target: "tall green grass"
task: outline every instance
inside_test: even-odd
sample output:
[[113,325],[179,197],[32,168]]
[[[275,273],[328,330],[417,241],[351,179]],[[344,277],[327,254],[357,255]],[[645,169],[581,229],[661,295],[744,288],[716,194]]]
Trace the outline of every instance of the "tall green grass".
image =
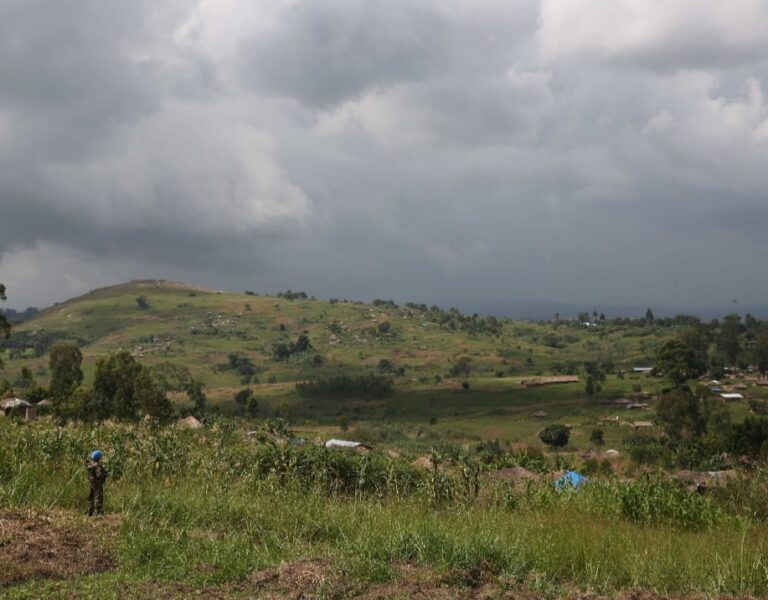
[[[452,585],[471,586],[490,579],[543,592],[572,587],[606,593],[629,588],[641,588],[664,593],[741,594],[768,595],[768,526],[756,507],[765,495],[761,476],[710,497],[691,494],[669,482],[652,478],[628,482],[610,479],[593,482],[578,491],[558,493],[550,483],[491,484],[476,476],[480,467],[464,456],[440,469],[423,470],[377,455],[361,456],[314,447],[252,442],[228,422],[200,431],[115,426],[57,429],[48,424],[0,426],[0,505],[7,507],[29,506],[84,511],[87,488],[83,459],[94,446],[104,449],[112,475],[106,486],[107,511],[123,515],[117,544],[118,572],[122,580],[186,581],[198,586],[243,579],[256,570],[288,559],[325,557],[344,578],[366,582],[395,578],[399,564],[408,563],[431,568],[440,579]],[[19,598],[32,586],[18,588]]]

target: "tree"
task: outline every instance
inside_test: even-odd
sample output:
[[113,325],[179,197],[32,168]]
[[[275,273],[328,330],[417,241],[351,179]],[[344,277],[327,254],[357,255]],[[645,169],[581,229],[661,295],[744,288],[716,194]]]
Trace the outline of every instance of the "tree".
[[558,448],[567,445],[570,435],[570,429],[566,426],[562,424],[551,424],[538,433],[542,442],[557,449]]
[[384,374],[388,373],[392,371],[394,367],[392,363],[389,359],[383,358],[378,362],[377,368],[380,373]]
[[192,414],[200,420],[206,411],[207,403],[207,397],[203,391],[204,383],[196,380],[193,380],[190,384],[187,390],[187,395],[193,406],[192,409]]
[[739,337],[745,328],[742,324],[740,315],[736,314],[732,314],[724,317],[717,339],[717,348],[727,360],[729,365],[734,365],[741,351],[741,346]]
[[253,395],[253,391],[249,388],[244,388],[236,393],[234,397],[235,404],[244,409],[249,400]]
[[768,372],[768,325],[763,324],[759,329],[755,337],[752,350],[754,361],[760,373],[764,375]]
[[150,308],[150,306],[145,296],[138,296],[136,299],[136,303],[138,308],[144,310]]
[[49,368],[51,373],[50,392],[55,406],[66,401],[72,393],[83,382],[83,373],[81,368],[82,360],[82,353],[76,345],[68,343],[61,343],[51,348],[49,359]]
[[748,416],[744,421],[738,424],[733,427],[729,436],[728,445],[730,451],[736,454],[742,455],[757,456],[763,454],[768,448],[768,418],[764,417],[754,417]]
[[313,348],[309,338],[306,334],[300,334],[297,339],[292,348],[292,353],[297,353],[306,352]]
[[585,388],[585,393],[590,397],[594,396],[595,392],[595,388],[594,381],[591,375],[588,375],[586,379]]
[[671,439],[692,439],[701,436],[706,428],[706,422],[701,410],[701,401],[687,389],[675,389],[659,397],[656,412],[660,420],[664,423],[665,430]]
[[465,356],[461,356],[457,361],[451,368],[450,375],[454,377],[469,376],[471,369],[471,357]]
[[98,421],[113,417],[122,420],[135,420],[139,419],[140,400],[136,393],[136,380],[143,367],[126,351],[120,351],[97,361],[93,387],[92,412],[88,417]]
[[165,361],[149,367],[144,367],[149,371],[155,382],[166,393],[170,391],[185,391],[192,380],[192,375],[187,367]]
[[246,408],[248,415],[253,418],[257,417],[258,411],[258,402],[257,398],[254,393],[248,400]]
[[235,394],[234,400],[236,404],[241,410],[245,410],[250,417],[255,417],[258,411],[258,402],[253,391],[249,388],[244,388]]
[[[0,312],[0,338],[8,338],[10,334],[11,326],[7,318],[4,313]],[[6,293],[6,289],[4,285],[0,282],[0,301],[5,302],[7,298]],[[1,362],[0,366],[2,366]]]
[[306,333],[302,333],[298,337],[296,341],[289,344],[282,342],[276,343],[273,347],[273,356],[275,360],[283,360],[288,358],[294,354],[306,352],[312,349],[312,345],[310,340]]
[[25,395],[27,391],[36,386],[36,382],[30,369],[26,366],[21,369],[20,373],[13,384],[14,388],[22,390],[22,395]]
[[691,348],[696,355],[698,363],[705,369],[709,366],[709,350],[712,340],[712,334],[708,327],[700,323],[693,323],[678,334],[678,339]]
[[143,413],[164,423],[169,421],[175,416],[175,412],[163,389],[156,383],[148,369],[142,368],[137,375],[134,384],[134,391],[137,403]]
[[604,442],[604,433],[603,429],[596,428],[591,431],[590,437],[590,441],[598,445],[602,445]]
[[699,357],[688,345],[676,338],[668,341],[662,346],[657,355],[655,369],[663,373],[670,382],[674,388],[679,388],[689,380],[696,378],[705,372],[705,365],[701,364]]
[[655,318],[654,314],[651,308],[647,308],[645,315],[645,319],[648,321],[653,321]]
[[83,386],[76,388],[63,402],[56,404],[56,413],[59,418],[64,421],[73,420],[79,420],[83,421],[91,419],[94,412],[92,392]]
[[585,386],[585,393],[591,397],[597,398],[602,390],[602,384],[606,379],[606,372],[601,366],[594,362],[585,362],[584,366],[587,376]]

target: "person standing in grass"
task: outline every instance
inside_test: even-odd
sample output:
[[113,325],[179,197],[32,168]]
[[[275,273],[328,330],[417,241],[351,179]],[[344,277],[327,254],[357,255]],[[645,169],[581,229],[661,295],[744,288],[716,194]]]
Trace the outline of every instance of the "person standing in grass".
[[90,491],[88,503],[88,515],[92,516],[95,514],[103,514],[103,493],[104,483],[108,475],[106,468],[101,464],[102,452],[98,450],[94,450],[91,454],[87,467],[90,486]]

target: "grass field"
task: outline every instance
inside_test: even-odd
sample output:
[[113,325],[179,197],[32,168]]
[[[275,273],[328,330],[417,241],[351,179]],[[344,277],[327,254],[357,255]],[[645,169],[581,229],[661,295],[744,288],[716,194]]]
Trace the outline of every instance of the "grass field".
[[[59,429],[43,422],[28,426],[7,424],[0,426],[3,460],[0,475],[0,519],[9,553],[0,572],[0,590],[5,598],[134,597],[258,597],[379,598],[402,597],[561,597],[579,593],[620,595],[634,589],[634,597],[761,595],[768,593],[767,513],[738,507],[731,497],[756,496],[758,485],[704,498],[663,480],[624,481],[598,477],[580,492],[557,493],[548,481],[523,485],[490,482],[481,475],[477,494],[465,481],[460,462],[441,471],[419,470],[379,454],[360,456],[331,450],[249,441],[237,424],[221,422],[208,429],[193,431],[156,430],[133,426]],[[107,484],[107,515],[88,520],[82,516],[87,488],[81,457],[95,444],[104,449],[112,475]],[[23,562],[11,557],[21,544],[26,548]]]

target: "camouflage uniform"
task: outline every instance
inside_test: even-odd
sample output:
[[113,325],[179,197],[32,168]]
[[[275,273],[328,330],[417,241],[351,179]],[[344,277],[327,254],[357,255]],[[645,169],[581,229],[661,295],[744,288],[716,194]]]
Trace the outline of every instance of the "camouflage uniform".
[[87,467],[88,471],[88,476],[90,484],[90,492],[88,502],[88,515],[91,516],[97,513],[103,515],[103,489],[104,483],[108,475],[107,471],[98,461],[90,460]]

